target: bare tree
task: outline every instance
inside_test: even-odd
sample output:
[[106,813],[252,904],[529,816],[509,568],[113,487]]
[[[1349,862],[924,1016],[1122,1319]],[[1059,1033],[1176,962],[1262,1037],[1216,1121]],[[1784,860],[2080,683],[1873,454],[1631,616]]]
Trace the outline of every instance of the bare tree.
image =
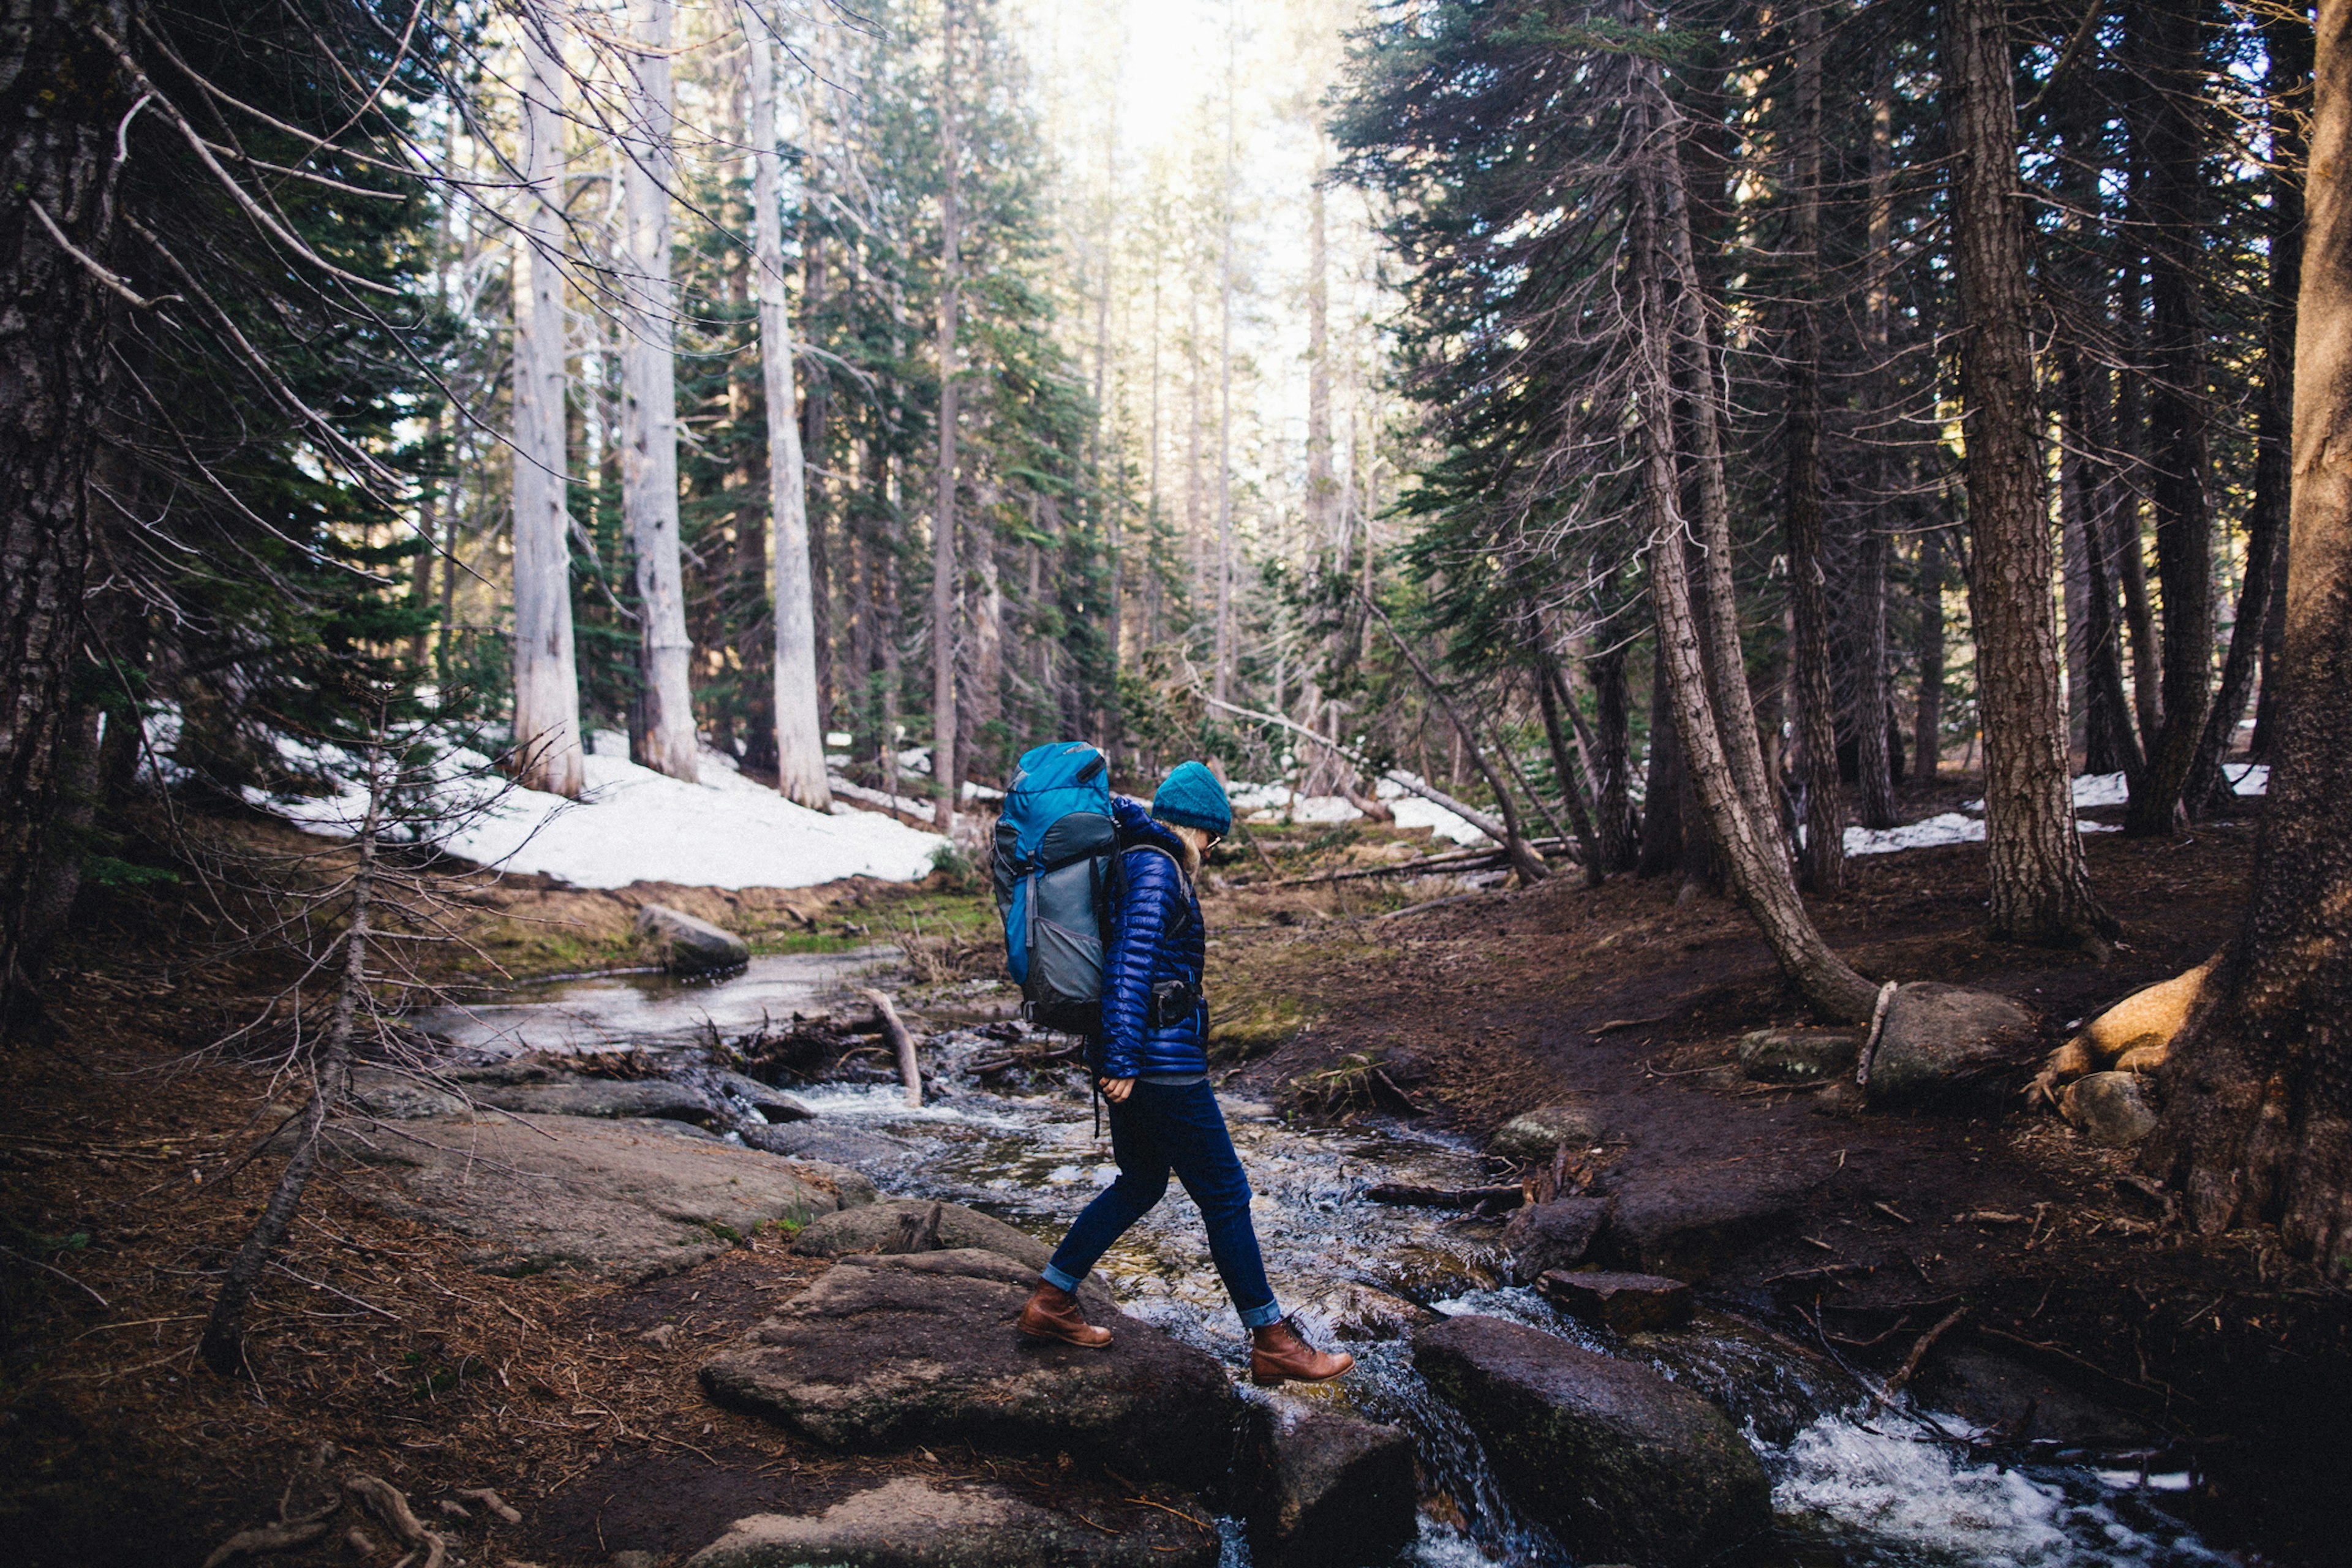
[[822,812],[831,807],[819,709],[815,626],[807,507],[807,485],[794,382],[794,348],[785,295],[780,205],[780,160],[776,146],[776,72],[771,26],[755,5],[746,4],[743,25],[750,53],[751,140],[754,164],[754,237],[761,363],[767,414],[770,513],[773,565],[774,644],[773,676],[779,792],[802,805]]
[[957,603],[957,437],[960,174],[955,82],[956,0],[945,0],[942,15],[940,149],[944,176],[941,197],[941,268],[936,333],[939,378],[937,487],[933,522],[932,637],[934,670],[934,741],[932,759],[938,830],[951,834],[957,800],[957,723],[954,636]]
[[565,409],[566,384],[562,205],[565,172],[562,23],[551,6],[527,3],[520,16],[524,59],[520,161],[525,210],[513,247],[512,518],[514,634],[513,754],[524,786],[577,799],[584,782],[571,595]]
[[632,740],[636,761],[658,772],[688,782],[698,777],[698,744],[690,687],[691,645],[686,625],[680,552],[670,205],[677,181],[672,48],[676,0],[631,0],[633,47],[621,53],[627,118],[624,174],[626,242],[622,274],[625,317],[623,343],[624,510],[635,561],[641,633],[642,713]]

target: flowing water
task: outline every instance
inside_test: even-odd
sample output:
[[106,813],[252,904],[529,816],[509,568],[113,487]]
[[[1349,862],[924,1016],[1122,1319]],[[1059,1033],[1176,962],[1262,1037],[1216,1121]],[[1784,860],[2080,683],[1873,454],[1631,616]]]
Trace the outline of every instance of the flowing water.
[[[2039,1453],[2031,1463],[1998,1463],[1966,1447],[1967,1422],[1943,1415],[1929,1425],[1872,1405],[1861,1387],[1825,1357],[1739,1319],[1705,1311],[1692,1330],[1620,1340],[1568,1321],[1533,1292],[1499,1283],[1495,1222],[1365,1202],[1362,1189],[1382,1180],[1460,1187],[1487,1179],[1475,1151],[1409,1123],[1315,1128],[1287,1125],[1265,1106],[1227,1099],[1228,1121],[1253,1185],[1255,1225],[1278,1297],[1314,1335],[1354,1352],[1359,1370],[1329,1389],[1245,1398],[1328,1398],[1412,1433],[1429,1490],[1411,1561],[1430,1568],[1571,1563],[1570,1554],[1512,1509],[1462,1417],[1431,1394],[1411,1365],[1410,1329],[1438,1315],[1472,1311],[1519,1320],[1604,1352],[1643,1362],[1717,1401],[1740,1424],[1773,1477],[1777,1531],[1767,1560],[1795,1564],[1976,1565],[2019,1568],[2094,1563],[2164,1567],[2228,1562],[2154,1505],[2188,1478],[2101,1467],[2095,1456]],[[793,1090],[834,1130],[886,1193],[966,1203],[1051,1241],[1116,1169],[1074,1073],[1027,1079],[1028,1090],[987,1089],[971,1072],[973,1062],[1005,1054],[1004,1043],[961,1029],[926,1039],[921,1054],[931,1086],[923,1107],[908,1109],[897,1083],[815,1085]],[[546,989],[528,1001],[438,1019],[436,1031],[486,1053],[635,1045],[694,1059],[713,1037],[816,1007],[878,954],[755,960],[751,972],[718,984],[611,976]],[[1234,1364],[1247,1344],[1212,1268],[1197,1212],[1172,1184],[1168,1198],[1105,1258],[1099,1270],[1126,1310]],[[1238,1528],[1226,1528],[1225,1568],[1246,1568],[1248,1552]]]

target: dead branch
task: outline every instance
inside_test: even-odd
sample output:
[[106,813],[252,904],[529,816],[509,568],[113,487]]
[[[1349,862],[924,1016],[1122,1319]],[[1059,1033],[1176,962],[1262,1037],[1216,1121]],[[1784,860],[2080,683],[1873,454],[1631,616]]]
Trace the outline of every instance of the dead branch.
[[861,987],[858,994],[874,1005],[879,1025],[895,1049],[908,1104],[911,1108],[919,1108],[922,1101],[921,1079],[914,1042],[887,996],[877,988]]

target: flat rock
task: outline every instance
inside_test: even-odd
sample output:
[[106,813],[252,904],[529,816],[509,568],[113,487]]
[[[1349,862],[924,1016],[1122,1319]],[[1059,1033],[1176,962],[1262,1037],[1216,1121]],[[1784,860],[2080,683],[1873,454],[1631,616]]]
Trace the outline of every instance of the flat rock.
[[1591,1252],[1594,1259],[1613,1268],[1696,1281],[1704,1279],[1738,1255],[1788,1229],[1822,1178],[1801,1170],[1757,1163],[1645,1171],[1622,1179],[1606,1224]]
[[770,1220],[798,1224],[838,1207],[862,1179],[820,1163],[787,1162],[695,1133],[679,1124],[544,1115],[526,1121],[495,1115],[412,1121],[376,1130],[339,1123],[331,1132],[337,1158],[355,1167],[346,1180],[380,1207],[446,1228],[477,1243],[467,1261],[486,1271],[514,1275],[566,1268],[600,1278],[635,1281],[677,1273],[718,1255]]
[[1410,1437],[1404,1430],[1301,1402],[1281,1399],[1265,1403],[1248,1517],[1257,1562],[1277,1568],[1351,1568],[1387,1561],[1414,1539],[1418,1530],[1415,1467]]
[[701,1369],[702,1387],[717,1403],[773,1421],[836,1447],[872,1452],[916,1443],[960,1443],[1026,1451],[1088,1453],[1130,1476],[1195,1488],[1221,1475],[1227,1461],[1237,1402],[1218,1363],[1141,1322],[1092,1302],[1088,1315],[1116,1336],[1106,1350],[1026,1339],[1013,1323],[1036,1279],[1034,1268],[993,1251],[961,1248],[919,1254],[849,1256]]
[[1772,1083],[1811,1083],[1851,1074],[1856,1066],[1863,1037],[1848,1031],[1794,1028],[1755,1031],[1741,1037],[1738,1053],[1740,1068],[1749,1079]]
[[2158,1117],[2138,1077],[2134,1073],[2111,1071],[2088,1075],[2069,1085],[2063,1093],[2059,1108],[2067,1121],[2079,1128],[2089,1142],[2105,1147],[2127,1147],[2139,1142],[2154,1130]]
[[719,1070],[711,1075],[712,1083],[727,1095],[756,1110],[771,1124],[794,1123],[813,1120],[817,1114],[803,1101],[750,1076],[730,1070]]
[[368,1115],[383,1121],[404,1121],[458,1115],[467,1108],[459,1095],[436,1085],[424,1076],[385,1068],[362,1067],[352,1071],[350,1101]]
[[1918,1103],[1999,1089],[2012,1072],[2032,1067],[2040,1053],[2040,1029],[2035,1016],[2013,999],[1930,981],[1900,986],[1888,1008],[1881,1037],[1869,1068],[1868,1097],[1874,1106]]
[[1543,1294],[1570,1316],[1582,1322],[1622,1334],[1658,1331],[1684,1327],[1692,1320],[1694,1304],[1690,1285],[1683,1281],[1654,1275],[1610,1271],[1569,1272],[1557,1270],[1544,1274],[1538,1283]]
[[[1142,1568],[1146,1565],[1213,1568],[1220,1554],[1218,1536],[1152,1510],[1115,1533],[993,1486],[938,1483],[904,1476],[844,1500],[815,1515],[758,1515],[738,1520],[725,1535],[688,1560],[688,1568],[794,1568],[812,1563],[841,1568]],[[1202,1518],[1200,1506],[1180,1500],[1175,1506]]]
[[1552,1105],[1524,1112],[1503,1124],[1489,1140],[1488,1152],[1504,1158],[1523,1161],[1549,1161],[1562,1144],[1583,1149],[1602,1141],[1604,1129],[1591,1112],[1578,1106]]
[[1034,1276],[1050,1261],[1053,1248],[999,1219],[961,1205],[909,1199],[889,1199],[822,1216],[798,1234],[792,1249],[807,1257],[834,1258],[896,1250],[907,1217],[924,1218],[934,1205],[940,1211],[935,1250],[974,1248],[995,1253],[1019,1263]]
[[647,903],[639,910],[635,929],[639,937],[650,939],[659,949],[666,967],[678,973],[699,973],[719,972],[744,967],[751,956],[747,943],[740,938],[715,925],[667,906]]
[[1495,1318],[1461,1315],[1414,1335],[1415,1364],[1431,1385],[1475,1429],[1502,1483],[1520,1508],[1554,1531],[1579,1561],[1678,1564],[1715,1556],[1768,1528],[1769,1484],[1761,1464],[1727,1416],[1708,1401],[1642,1366],[1584,1351],[1554,1335]]
[[542,1080],[509,1084],[487,1083],[469,1089],[476,1104],[524,1114],[616,1119],[660,1119],[698,1123],[731,1123],[735,1117],[713,1095],[694,1086],[664,1079],[609,1079],[556,1073]]
[[836,1126],[822,1120],[761,1127],[744,1127],[737,1129],[745,1144],[779,1156],[817,1161],[863,1170],[887,1170],[911,1163],[918,1152],[910,1144],[885,1134]]
[[1568,1197],[1543,1204],[1526,1205],[1515,1212],[1502,1233],[1500,1243],[1509,1258],[1511,1278],[1515,1283],[1531,1284],[1549,1271],[1569,1268],[1581,1261],[1609,1216],[1608,1200],[1588,1197]]

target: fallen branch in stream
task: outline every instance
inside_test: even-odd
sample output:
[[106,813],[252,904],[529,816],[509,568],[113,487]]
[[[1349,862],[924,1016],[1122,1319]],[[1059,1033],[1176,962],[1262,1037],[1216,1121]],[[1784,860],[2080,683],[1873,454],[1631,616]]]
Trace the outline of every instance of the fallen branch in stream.
[[1969,1308],[1965,1303],[1955,1308],[1916,1341],[1903,1363],[1885,1384],[1885,1392],[1890,1396],[1901,1391],[1915,1374],[1927,1352],[1943,1335],[1967,1316]]
[[1078,1059],[1083,1054],[1083,1041],[1065,1047],[1043,1052],[1015,1054],[984,1059],[970,1064],[969,1070],[977,1076],[991,1074],[1017,1067],[1034,1068]]
[[[1350,867],[1265,880],[1234,880],[1230,886],[1263,889],[1325,884],[1390,877],[1405,877],[1490,868],[1508,862],[1503,847],[1468,848],[1365,867]],[[1556,852],[1565,847],[1565,841],[1553,837],[1530,841],[1539,852]]]
[[1525,1189],[1521,1184],[1449,1189],[1410,1184],[1382,1183],[1366,1189],[1365,1195],[1370,1201],[1393,1205],[1431,1207],[1461,1210],[1475,1209],[1492,1203],[1503,1208],[1517,1208],[1525,1200]]
[[919,1108],[922,1102],[921,1081],[914,1042],[887,996],[877,989],[861,986],[857,993],[874,1005],[878,1023],[895,1048],[908,1108]]

